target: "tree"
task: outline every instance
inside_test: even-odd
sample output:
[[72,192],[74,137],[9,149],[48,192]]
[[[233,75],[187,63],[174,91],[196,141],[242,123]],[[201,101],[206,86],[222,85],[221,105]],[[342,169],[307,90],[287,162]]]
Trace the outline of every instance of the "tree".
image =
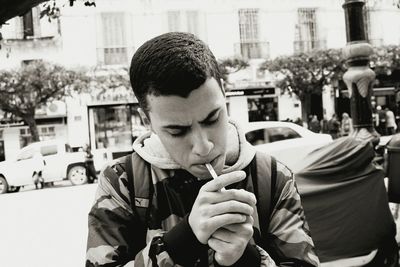
[[87,90],[90,90],[90,95],[100,101],[102,100],[117,101],[134,101],[134,96],[130,83],[128,70],[127,68],[113,69],[109,69],[107,70],[99,68],[96,68],[90,72],[90,83]]
[[[43,3],[41,7],[41,17],[47,16],[49,20],[52,19],[58,18],[60,14],[60,8],[65,6],[66,1],[72,7],[77,0],[67,0],[63,1],[57,0],[0,0],[0,6],[4,8],[0,8],[0,26],[10,19],[11,19],[17,16],[22,16],[34,7],[39,4]],[[84,6],[96,6],[95,1],[93,0],[80,0],[80,2],[83,2]],[[62,2],[62,4],[59,3]]]
[[303,119],[306,119],[311,94],[321,94],[323,86],[330,83],[334,80],[340,80],[345,70],[345,62],[340,49],[329,49],[327,50],[321,50],[308,53],[302,53],[289,56],[283,56],[270,60],[265,61],[261,66],[260,69],[270,71],[276,74],[277,79],[276,86],[290,93],[294,93],[299,97],[303,104]]
[[219,69],[221,73],[222,79],[223,79],[225,83],[229,83],[229,82],[228,78],[230,74],[235,73],[239,71],[248,67],[249,66],[248,61],[245,60],[240,58],[229,58],[221,60],[217,63],[219,64]]
[[29,126],[33,141],[39,141],[39,136],[35,119],[35,110],[53,100],[61,99],[73,91],[80,90],[86,86],[88,79],[84,73],[80,71],[67,70],[63,67],[40,61],[36,61],[23,66],[17,70],[6,70],[0,71],[0,109],[21,119]]
[[387,46],[374,47],[374,52],[370,58],[370,67],[374,70],[377,75],[389,75],[396,70],[400,70],[400,46],[392,45]]

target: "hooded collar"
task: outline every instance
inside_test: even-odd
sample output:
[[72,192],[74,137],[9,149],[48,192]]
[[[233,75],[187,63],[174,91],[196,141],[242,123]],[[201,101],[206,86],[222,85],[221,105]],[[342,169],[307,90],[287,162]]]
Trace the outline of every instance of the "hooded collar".
[[[255,150],[253,146],[248,143],[243,132],[238,124],[231,119],[229,121],[228,139],[226,161],[222,173],[228,173],[233,171],[240,170],[247,166],[251,161],[255,154]],[[136,139],[133,145],[133,148],[136,153],[146,161],[161,169],[182,169],[184,168],[174,161],[161,142],[158,136],[151,132],[147,132]]]

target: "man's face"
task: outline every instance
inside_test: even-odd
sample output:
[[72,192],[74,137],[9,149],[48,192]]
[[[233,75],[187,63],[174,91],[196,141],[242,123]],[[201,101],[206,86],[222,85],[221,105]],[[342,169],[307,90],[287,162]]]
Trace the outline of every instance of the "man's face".
[[225,102],[225,98],[217,82],[213,77],[205,81],[200,87],[192,91],[189,96],[185,98],[178,96],[157,96],[151,95],[147,96],[150,124],[153,132],[157,134],[165,147],[173,159],[185,169],[198,178],[206,178],[210,176],[204,164],[210,162],[219,175],[225,163],[228,124],[228,120]]

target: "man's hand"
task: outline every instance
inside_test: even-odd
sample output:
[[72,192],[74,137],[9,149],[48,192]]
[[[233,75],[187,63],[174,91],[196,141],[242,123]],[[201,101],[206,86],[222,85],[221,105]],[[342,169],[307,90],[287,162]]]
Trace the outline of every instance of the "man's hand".
[[228,266],[232,265],[239,260],[243,253],[249,241],[252,237],[253,233],[253,225],[254,221],[252,216],[247,216],[246,222],[237,224],[228,225],[221,228],[217,230],[211,237],[208,241],[208,244],[215,252],[214,258],[218,264],[224,266]]
[[207,244],[210,237],[218,229],[225,226],[232,225],[233,228],[231,229],[237,229],[233,225],[242,224],[247,228],[247,222],[253,213],[256,201],[255,195],[242,189],[240,190],[234,189],[219,191],[223,188],[229,185],[241,181],[246,177],[245,172],[241,171],[237,171],[231,173],[222,175],[217,178],[207,183],[201,188],[190,213],[188,220],[193,232],[199,241],[204,244]]

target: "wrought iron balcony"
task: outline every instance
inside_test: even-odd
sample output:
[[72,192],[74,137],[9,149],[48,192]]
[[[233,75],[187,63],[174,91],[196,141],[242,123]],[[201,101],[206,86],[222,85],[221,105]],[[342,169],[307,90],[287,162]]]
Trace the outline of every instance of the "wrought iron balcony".
[[380,47],[378,46],[383,46],[384,42],[383,44],[383,39],[381,38],[377,38],[379,39],[369,39],[368,42],[373,46]]
[[59,52],[62,48],[62,40],[57,36],[50,36],[48,37],[35,37],[24,39],[4,39],[4,48],[11,54],[17,55],[21,60],[27,59],[31,59],[41,55],[47,55],[50,53]]
[[236,43],[234,46],[235,51],[235,55],[240,56],[246,59],[252,59],[265,58],[263,59],[269,58],[270,54],[270,46],[269,42],[243,42],[239,43]]
[[314,39],[316,40],[304,40],[294,41],[294,53],[303,53],[310,52],[316,50],[322,50],[327,48],[326,40],[318,39]]

